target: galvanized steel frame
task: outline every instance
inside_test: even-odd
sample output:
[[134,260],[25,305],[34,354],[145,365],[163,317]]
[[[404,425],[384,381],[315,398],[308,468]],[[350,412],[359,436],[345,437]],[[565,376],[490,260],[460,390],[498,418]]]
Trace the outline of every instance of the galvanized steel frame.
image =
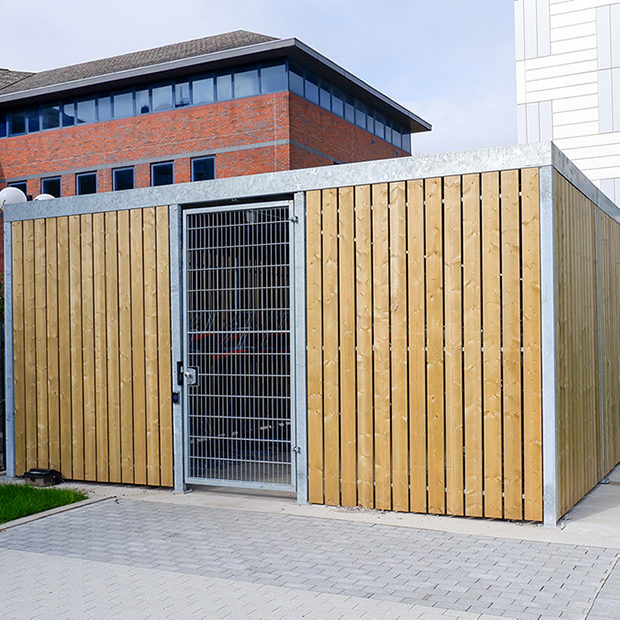
[[298,478],[297,469],[297,461],[298,447],[296,443],[299,417],[297,403],[297,374],[295,364],[299,336],[295,333],[297,303],[296,286],[296,247],[295,228],[299,223],[299,219],[295,214],[295,200],[278,201],[234,204],[234,205],[198,207],[184,210],[182,228],[182,272],[183,292],[182,296],[184,307],[182,314],[183,354],[181,358],[185,369],[188,363],[187,336],[189,332],[188,314],[185,310],[189,307],[188,295],[190,290],[186,260],[186,251],[188,247],[187,234],[187,219],[189,215],[204,213],[225,213],[235,211],[257,210],[278,207],[286,207],[289,215],[289,307],[291,344],[289,353],[290,373],[290,409],[291,425],[290,484],[265,483],[225,479],[199,478],[191,478],[189,459],[189,430],[188,417],[190,410],[188,385],[184,381],[182,394],[183,412],[183,453],[184,481],[189,484],[289,491],[295,490]]

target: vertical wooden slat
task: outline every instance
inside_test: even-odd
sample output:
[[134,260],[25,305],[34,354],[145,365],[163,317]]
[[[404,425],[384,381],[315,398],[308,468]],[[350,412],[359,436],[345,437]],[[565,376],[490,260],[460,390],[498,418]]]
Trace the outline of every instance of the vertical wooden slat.
[[147,484],[146,409],[145,370],[144,291],[144,271],[143,254],[144,250],[143,235],[143,214],[141,209],[132,209],[130,213],[131,265],[131,299],[132,359],[133,415],[134,459],[134,480],[136,484]]
[[501,296],[500,273],[500,220],[499,197],[499,173],[484,173],[482,177],[482,251],[483,335],[483,361],[484,445],[484,513],[485,517],[502,518],[503,514],[502,495],[502,409],[501,386]]
[[22,222],[13,222],[12,227],[12,246],[13,262],[12,266],[13,292],[14,376],[14,424],[15,446],[15,460],[16,474],[21,475],[27,470],[26,463],[26,378],[25,355],[25,324],[24,301],[25,290],[24,273],[25,266],[24,255],[24,227]]
[[322,305],[322,290],[321,191],[310,191],[306,197],[307,289],[307,319],[308,411],[308,490],[310,503],[324,503],[323,432],[323,404]]
[[390,396],[390,373],[389,369],[390,357],[389,345],[390,337],[389,249],[388,222],[388,184],[379,184],[372,187],[373,288],[374,398],[375,462],[375,507],[379,509],[392,509],[391,493]]
[[392,509],[399,511],[409,511],[409,505],[408,402],[407,325],[407,253],[406,188],[405,183],[393,183],[389,185],[390,269],[390,295],[391,353],[390,365],[391,369],[391,402],[392,478],[393,492]]
[[118,211],[118,265],[119,343],[120,397],[121,453],[121,475],[123,483],[131,483],[135,482],[134,473],[135,465],[133,447],[134,443],[133,424],[133,386],[132,349],[131,282],[131,247],[129,211]]
[[146,416],[147,476],[148,485],[160,485],[160,456],[159,399],[158,355],[157,302],[157,271],[155,215],[155,208],[143,208],[144,250],[143,254],[144,264],[144,315],[145,343],[144,354],[145,358]]
[[47,375],[48,411],[49,429],[49,467],[62,472],[61,451],[59,375],[59,340],[58,289],[60,277],[58,267],[58,251],[57,218],[48,218],[46,222],[46,229],[45,236],[46,248],[45,252],[47,324],[47,340],[46,344],[48,373]]
[[107,349],[106,354],[108,386],[108,439],[109,481],[115,483],[122,482],[121,467],[121,417],[119,351],[119,282],[118,259],[118,228],[116,212],[107,212],[105,216],[105,293],[106,313],[105,320]]
[[36,341],[32,343],[35,348],[36,370],[36,413],[37,435],[37,467],[49,468],[49,430],[48,407],[48,379],[47,356],[47,311],[46,272],[46,244],[45,239],[46,231],[45,220],[39,219],[34,221],[34,269],[35,335]]
[[464,312],[463,321],[464,345],[463,349],[464,361],[464,435],[465,457],[465,516],[483,516],[482,410],[481,312],[480,199],[480,183],[478,175],[465,175],[463,179],[463,302]]
[[72,477],[77,480],[84,480],[84,432],[83,369],[82,357],[83,353],[82,324],[81,230],[80,216],[69,216],[69,240],[70,302],[71,379],[72,417]]
[[426,301],[427,323],[427,407],[428,415],[427,422],[428,444],[428,511],[435,514],[445,514],[445,457],[444,452],[445,430],[444,407],[444,359],[443,355],[444,343],[443,302],[442,195],[442,179],[435,178],[425,180],[426,220]]
[[34,225],[32,221],[25,221],[23,225],[24,289],[24,333],[25,395],[26,469],[38,466],[38,438],[36,401],[37,395],[36,357],[35,282],[35,264]]
[[322,195],[323,211],[323,341],[324,357],[323,362],[324,444],[325,482],[325,504],[337,506],[340,502],[340,467],[339,380],[339,325],[338,266],[338,197],[337,190],[324,190]]
[[157,244],[157,302],[158,324],[159,401],[160,445],[160,485],[165,486],[173,486],[173,445],[172,402],[171,398],[172,384],[171,334],[170,315],[170,252],[168,207],[163,206],[156,209]]
[[370,186],[357,186],[355,190],[355,241],[356,263],[356,297],[357,319],[356,329],[357,349],[357,399],[358,457],[358,501],[360,506],[370,508],[374,507],[374,437],[372,367],[372,300],[371,203]]
[[523,319],[523,464],[525,505],[524,515],[526,520],[542,521],[542,442],[541,337],[540,256],[540,222],[539,181],[538,168],[522,170],[522,204],[521,225],[522,229]]
[[503,431],[504,475],[504,518],[517,520],[523,518],[522,489],[522,463],[521,368],[521,310],[520,235],[521,223],[520,219],[519,180],[519,170],[501,172],[502,307],[503,379]]
[[355,257],[354,234],[354,195],[352,187],[339,189],[339,211],[338,215],[339,247],[338,261],[339,275],[339,295],[340,315],[339,319],[340,341],[340,400],[341,434],[340,440],[341,468],[341,503],[345,506],[357,506],[357,489],[356,394],[355,371],[356,362],[355,353]]
[[105,218],[103,213],[93,214],[93,276],[94,298],[94,351],[96,432],[96,479],[100,482],[106,482],[110,480],[109,473],[110,454],[109,445],[109,407],[107,363],[107,353],[106,288]]
[[60,456],[61,462],[59,471],[67,478],[71,478],[73,473],[72,411],[71,372],[71,310],[70,287],[71,276],[69,266],[70,262],[69,251],[69,221],[67,217],[57,218],[57,258],[58,264],[57,271],[58,293],[58,326],[59,348],[58,363],[59,383],[60,431]]
[[427,467],[426,408],[427,404],[426,387],[425,293],[424,196],[424,181],[408,181],[407,188],[408,214],[407,220],[408,266],[408,312],[409,334],[409,444],[410,476],[410,511],[415,512],[427,512]]
[[96,425],[95,378],[94,305],[93,256],[93,218],[91,214],[81,215],[81,233],[82,279],[81,287],[82,293],[82,322],[83,370],[82,374],[83,384],[83,397],[85,470],[84,474],[86,480],[96,480],[97,474],[96,460],[97,454]]
[[463,412],[462,297],[462,225],[461,202],[461,178],[457,176],[444,179],[444,265],[445,293],[444,297],[445,327],[445,379],[446,401],[445,405],[446,417],[446,514],[457,515],[464,515],[463,460]]

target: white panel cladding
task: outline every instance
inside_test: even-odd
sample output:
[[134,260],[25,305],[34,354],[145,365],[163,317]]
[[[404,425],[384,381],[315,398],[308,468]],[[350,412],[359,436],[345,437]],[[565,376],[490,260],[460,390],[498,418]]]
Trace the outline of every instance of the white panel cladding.
[[515,35],[516,59],[518,62],[525,59],[525,36],[524,13],[524,6],[523,4],[524,0],[515,0]]
[[595,75],[593,81],[587,84],[580,84],[573,86],[568,86],[563,88],[547,89],[527,93],[527,98],[528,102],[540,101],[552,99],[553,100],[565,98],[596,94],[598,93],[598,85]]
[[536,142],[540,141],[540,112],[538,103],[534,103],[530,104],[527,104],[527,142]]
[[564,112],[555,112],[555,105],[554,107],[553,124],[557,127],[587,122],[598,122],[598,112],[595,107],[586,109],[576,110],[572,110]]
[[[553,141],[597,184],[606,179],[613,184],[615,200],[620,199],[620,194],[615,195],[616,179],[620,179],[620,0],[545,0],[547,16],[540,0],[517,0],[519,6],[514,8],[523,26],[525,46],[528,26],[536,22],[536,57],[526,48],[526,60],[518,64],[518,104],[527,104],[527,108],[519,108],[520,123],[525,125],[527,141],[546,138],[549,131],[549,109],[554,110],[551,119]],[[551,54],[545,56],[541,55],[543,19],[547,19]]]
[[551,15],[561,14],[589,9],[596,9],[597,7],[610,4],[604,0],[550,0],[550,11]]
[[518,123],[517,125],[518,131],[518,142],[523,143],[527,142],[527,119],[526,104],[519,104],[517,107],[518,118],[517,116]]
[[538,68],[532,68],[527,70],[527,82],[530,83],[540,80],[549,80],[556,79],[560,77],[591,73],[597,70],[597,64],[595,59],[591,59],[586,61],[575,63]]
[[550,141],[554,139],[553,119],[552,102],[550,101],[539,102],[540,128],[540,141]]
[[611,49],[611,57],[612,67],[620,67],[620,3],[617,3],[610,6],[610,27]]
[[525,55],[526,59],[535,58],[538,56],[537,16],[537,0],[524,0],[524,25]]
[[562,89],[568,87],[596,83],[597,79],[596,71],[588,71],[590,72],[575,73],[568,75],[560,76],[541,80],[527,81],[527,86],[528,92],[536,92],[542,90]]
[[516,63],[516,87],[517,105],[526,103],[526,65],[525,61],[521,61]]
[[612,76],[612,99],[613,121],[613,128],[615,132],[620,132],[620,68],[615,68],[611,70]]
[[615,202],[616,198],[615,197],[615,179],[602,179],[600,183],[600,188],[611,200]]
[[597,21],[598,65],[598,69],[607,69],[611,68],[611,31],[610,6],[597,7],[596,15]]
[[580,51],[590,49],[596,49],[597,45],[596,40],[596,35],[589,35],[567,40],[563,40],[555,42],[552,42],[552,54],[561,54]]
[[558,140],[566,138],[581,136],[590,136],[597,133],[598,127],[598,122],[594,121],[595,122],[587,122],[577,123],[572,125],[558,126],[554,127],[554,139]]
[[541,57],[551,55],[551,43],[550,20],[550,0],[537,0],[537,6],[538,10],[537,21],[538,56]]
[[586,22],[582,22],[577,24],[563,27],[554,27],[551,31],[551,41],[553,42],[564,41],[586,36],[596,37],[597,34],[596,21],[591,20]]
[[613,131],[613,105],[612,82],[612,72],[610,68],[609,70],[598,71],[599,93],[599,132],[606,133]]
[[598,112],[597,108],[598,102],[598,94],[592,94],[583,96],[573,97],[565,99],[559,99],[554,101],[554,114],[573,111],[584,111],[591,109],[595,111],[598,119]]

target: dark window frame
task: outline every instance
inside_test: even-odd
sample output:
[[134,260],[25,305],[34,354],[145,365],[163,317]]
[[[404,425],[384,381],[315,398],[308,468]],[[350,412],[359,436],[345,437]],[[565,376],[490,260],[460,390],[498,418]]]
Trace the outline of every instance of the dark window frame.
[[[112,185],[113,191],[122,191],[135,188],[135,168],[132,166],[124,166],[126,167],[117,168],[112,170]],[[131,187],[119,188],[118,185],[117,173],[127,172],[131,171],[132,175],[132,180]]]
[[[55,176],[51,177],[41,178],[40,183],[40,193],[45,194],[53,195],[58,198],[62,196],[62,180],[61,176]],[[57,181],[59,185],[58,197],[55,194],[48,190],[44,185],[51,182],[55,182]]]
[[[216,160],[215,156],[204,156],[202,157],[196,157],[191,160],[191,178],[192,182],[200,181],[205,180],[212,180],[216,178]],[[212,166],[213,176],[205,179],[196,179],[195,165],[201,162],[205,162],[207,161],[212,162]]]
[[[91,172],[76,173],[75,178],[75,189],[76,195],[87,195],[96,194],[98,189],[97,171],[89,171]],[[81,191],[81,185],[83,181],[90,177],[94,177],[94,191]]]
[[[174,161],[164,161],[162,162],[155,162],[151,164],[151,187],[155,187],[174,184]],[[170,166],[170,175],[171,181],[162,183],[155,183],[155,176],[157,168],[162,168],[165,166]]]

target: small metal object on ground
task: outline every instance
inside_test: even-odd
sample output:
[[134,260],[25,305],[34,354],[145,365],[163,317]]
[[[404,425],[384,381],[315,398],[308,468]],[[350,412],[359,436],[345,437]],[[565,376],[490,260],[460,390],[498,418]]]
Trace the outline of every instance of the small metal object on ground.
[[56,470],[50,469],[33,468],[24,473],[23,477],[32,484],[38,486],[51,486],[59,484],[62,480],[62,474]]

